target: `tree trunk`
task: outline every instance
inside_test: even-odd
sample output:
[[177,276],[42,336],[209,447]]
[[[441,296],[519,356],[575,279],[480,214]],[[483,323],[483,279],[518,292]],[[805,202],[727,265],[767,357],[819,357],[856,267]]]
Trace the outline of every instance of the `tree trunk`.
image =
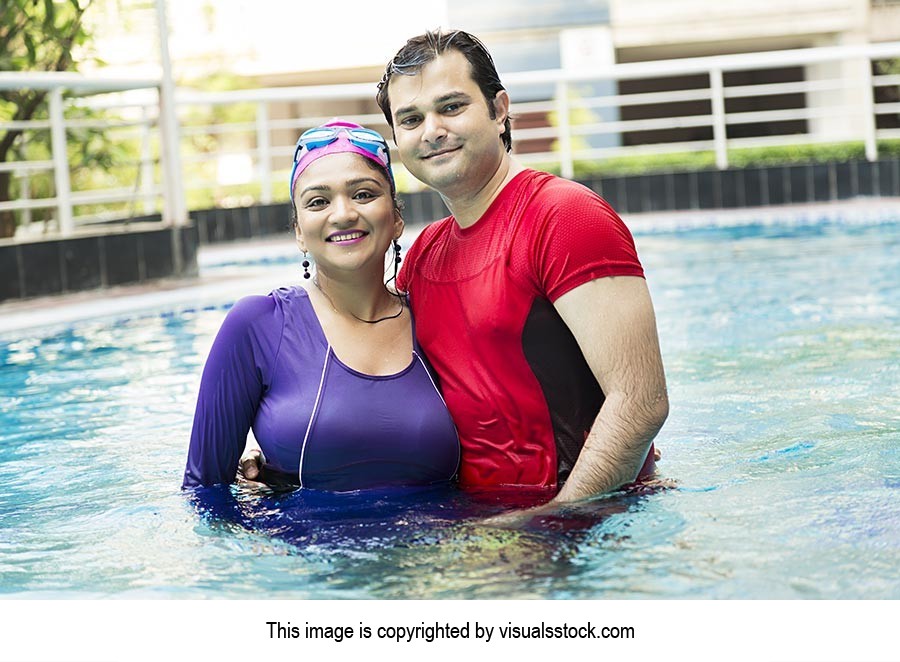
[[[0,211],[0,238],[5,238],[14,236],[16,229],[16,223],[15,212],[9,210],[5,211]],[[0,173],[0,201],[8,201],[10,196],[11,172],[4,171]]]

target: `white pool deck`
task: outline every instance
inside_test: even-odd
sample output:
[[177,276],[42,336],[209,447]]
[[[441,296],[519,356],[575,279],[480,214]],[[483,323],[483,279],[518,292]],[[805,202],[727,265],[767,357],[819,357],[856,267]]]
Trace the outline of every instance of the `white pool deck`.
[[[77,322],[183,308],[196,308],[222,300],[224,294],[233,300],[246,295],[264,293],[286,284],[300,282],[299,251],[289,235],[201,247],[198,258],[201,276],[188,279],[166,279],[145,284],[125,286],[0,303],[0,341],[36,335],[44,335],[54,329]],[[853,200],[816,204],[722,210],[700,210],[624,215],[625,222],[637,234],[650,230],[671,231],[701,227],[723,227],[750,224],[814,224],[824,222],[863,224],[894,222],[900,220],[900,198],[858,198]],[[289,265],[246,267],[252,260],[297,259]],[[421,228],[409,228],[403,239],[409,243]],[[245,263],[241,269],[230,270],[224,265]],[[207,268],[214,265],[219,266],[211,276]]]

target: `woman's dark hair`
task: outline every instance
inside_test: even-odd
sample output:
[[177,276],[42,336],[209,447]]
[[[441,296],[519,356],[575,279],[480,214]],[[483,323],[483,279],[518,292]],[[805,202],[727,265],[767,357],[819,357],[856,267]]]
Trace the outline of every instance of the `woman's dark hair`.
[[[444,53],[453,50],[460,52],[469,63],[473,81],[478,85],[487,102],[491,119],[496,117],[494,101],[498,92],[505,89],[501,82],[491,55],[481,41],[475,36],[460,30],[446,32],[430,31],[409,40],[387,65],[384,75],[378,86],[376,101],[381,109],[390,127],[394,128],[389,95],[389,82],[395,74],[412,76],[417,74],[428,64]],[[504,133],[500,136],[507,151],[512,150],[511,122],[508,116],[504,124]]]

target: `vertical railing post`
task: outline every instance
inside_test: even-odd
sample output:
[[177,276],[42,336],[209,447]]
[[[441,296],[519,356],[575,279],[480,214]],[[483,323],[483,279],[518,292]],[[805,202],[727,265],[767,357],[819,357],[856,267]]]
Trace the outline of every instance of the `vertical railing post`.
[[71,202],[70,174],[67,153],[66,131],[64,118],[63,97],[63,91],[61,87],[56,87],[51,90],[49,97],[49,110],[51,125],[51,146],[54,164],[54,175],[56,194],[59,229],[62,236],[71,236],[74,232],[73,212]]
[[573,162],[570,111],[568,93],[568,86],[565,80],[559,80],[556,85],[556,104],[558,119],[558,131],[561,173],[564,178],[574,179],[574,166]]
[[861,100],[863,117],[865,153],[868,162],[877,160],[877,130],[871,61],[868,56],[860,61],[860,80],[862,96]]
[[171,60],[168,47],[168,25],[166,15],[165,0],[156,0],[160,52],[163,74],[159,92],[160,112],[159,123],[162,136],[163,153],[165,157],[164,176],[166,223],[175,226],[185,225],[187,221],[179,144],[179,131],[175,98],[175,89],[172,73]]
[[181,164],[179,131],[171,59],[168,46],[168,24],[166,14],[166,0],[155,0],[157,18],[162,78],[159,90],[159,122],[161,133],[162,152],[165,157],[163,175],[165,204],[163,221],[171,227],[171,246],[175,274],[184,275],[185,269],[181,228],[188,223]]
[[726,121],[725,116],[724,90],[722,69],[714,68],[709,71],[713,127],[713,135],[716,159],[716,164],[719,169],[726,169],[728,166]]
[[31,181],[30,172],[26,169],[15,173],[20,180],[19,191],[19,198],[25,205],[21,212],[21,224],[26,227],[30,225],[33,221],[33,216],[32,209],[27,204],[31,199]]
[[151,119],[148,106],[144,105],[142,111],[140,161],[140,177],[144,214],[152,214],[156,211],[155,198],[153,193],[154,185],[154,175],[152,145]]
[[256,125],[257,141],[257,169],[261,187],[261,203],[270,204],[273,198],[272,185],[271,144],[269,122],[268,101],[259,101],[257,105]]

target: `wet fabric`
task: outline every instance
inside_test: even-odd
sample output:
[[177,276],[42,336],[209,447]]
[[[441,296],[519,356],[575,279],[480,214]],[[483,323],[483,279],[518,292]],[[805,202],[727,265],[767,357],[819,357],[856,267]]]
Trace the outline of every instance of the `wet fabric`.
[[269,295],[243,298],[231,309],[217,335],[202,375],[183,486],[188,487],[232,482],[251,426],[265,458],[266,468],[295,478],[299,486],[322,490],[345,491],[377,487],[426,485],[450,481],[455,475],[459,458],[458,438],[452,421],[414,339],[411,363],[394,375],[374,376],[363,374],[342,363],[330,346],[304,289],[296,287],[276,290]]
[[572,334],[552,304],[571,289],[599,277],[644,275],[630,232],[612,208],[594,192],[576,183],[534,170],[525,170],[508,183],[477,223],[461,229],[452,216],[427,226],[409,251],[398,279],[398,287],[408,293],[417,322],[417,336],[439,377],[443,395],[458,428],[462,450],[460,485],[465,487],[519,485],[553,488],[565,480],[605,399]]

